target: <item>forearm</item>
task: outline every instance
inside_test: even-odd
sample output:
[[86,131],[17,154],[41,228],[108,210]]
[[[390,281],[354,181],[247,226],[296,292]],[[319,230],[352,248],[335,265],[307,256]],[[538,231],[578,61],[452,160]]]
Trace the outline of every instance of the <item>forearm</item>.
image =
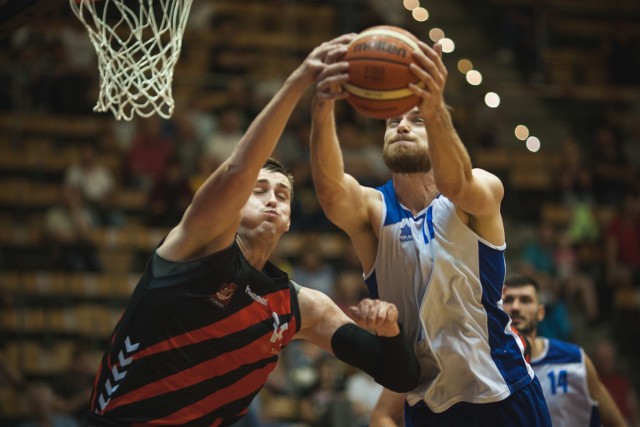
[[451,117],[446,105],[442,104],[437,110],[425,118],[428,130],[429,144],[429,154],[438,190],[447,197],[458,194],[466,183],[472,179],[472,169],[470,157],[458,134],[453,125]]
[[340,198],[337,193],[340,189],[345,178],[344,162],[337,134],[334,113],[334,104],[330,101],[314,100],[310,137],[311,165],[312,175],[316,191],[321,203],[327,201],[332,197]]
[[334,354],[341,360],[362,370],[374,378],[376,382],[388,389],[400,393],[411,391],[418,385],[420,369],[417,359],[413,350],[401,333],[393,337],[381,337],[370,333],[353,324],[349,323],[339,327],[331,338],[331,346]]

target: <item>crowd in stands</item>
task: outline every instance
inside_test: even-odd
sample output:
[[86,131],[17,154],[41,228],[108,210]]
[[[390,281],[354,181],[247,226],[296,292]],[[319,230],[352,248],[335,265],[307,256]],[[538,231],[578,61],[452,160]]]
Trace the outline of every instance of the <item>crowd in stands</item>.
[[[553,149],[557,159],[549,187],[531,196],[539,201],[534,221],[521,221],[516,212],[504,211],[506,220],[529,232],[514,242],[507,235],[509,268],[533,275],[543,286],[547,315],[539,334],[581,343],[591,354],[601,376],[632,427],[640,425],[637,391],[640,377],[632,362],[640,357],[634,341],[640,326],[640,104],[619,106],[604,105],[581,132],[559,138]],[[212,44],[204,73],[221,78],[219,83],[205,90],[176,82],[177,110],[171,119],[135,119],[131,122],[115,122],[107,115],[100,116],[106,125],[97,139],[63,140],[54,135],[47,137],[55,147],[72,146],[77,156],[53,176],[29,170],[26,178],[57,185],[56,203],[28,214],[41,229],[41,246],[47,249],[48,268],[55,271],[101,273],[111,268],[92,232],[95,228],[116,229],[133,225],[166,230],[178,222],[196,189],[230,151],[253,116],[270,97],[273,73],[263,80],[255,75],[256,51],[225,52],[225,44]],[[73,115],[80,121],[90,116],[98,76],[86,35],[71,18],[50,28],[23,27],[1,44],[0,69],[0,114],[47,115]],[[380,389],[369,377],[350,368],[311,345],[297,343],[284,350],[278,367],[241,424],[247,427],[363,426]],[[315,198],[308,157],[310,99],[300,103],[274,155],[292,171],[295,179],[291,235],[300,237],[291,251],[282,250],[275,261],[296,281],[327,293],[343,308],[367,295],[359,263],[345,241],[323,251],[323,236],[340,236],[335,227],[326,219]],[[2,397],[21,396],[15,405],[0,403],[0,425],[73,427],[80,424],[101,349],[98,339],[88,349],[79,338],[67,369],[50,376],[24,373],[4,350],[21,335],[3,331],[0,335],[0,393]],[[358,115],[344,103],[338,113],[346,169],[365,185],[381,184],[390,176],[379,156],[381,124]],[[521,55],[515,61],[534,74],[541,64],[532,29],[538,28],[527,8],[515,7],[507,11],[503,22],[505,34],[503,53]],[[640,85],[639,36],[628,30],[605,41],[611,84]],[[123,190],[139,190],[144,196],[142,205],[133,212],[116,201]],[[13,146],[29,143],[26,129],[2,129],[1,143]],[[25,304],[0,283],[0,312]],[[26,221],[14,207],[2,205],[3,227],[10,228]],[[234,35],[234,16],[217,16],[214,20],[219,31]],[[469,140],[470,155],[483,146],[480,135]],[[12,269],[1,251],[0,268],[6,272]],[[123,268],[137,272],[141,266],[133,262]],[[507,193],[521,190],[506,180]],[[10,172],[2,171],[0,180],[11,179]],[[620,69],[620,53],[629,64]],[[47,341],[56,337],[37,335]]]

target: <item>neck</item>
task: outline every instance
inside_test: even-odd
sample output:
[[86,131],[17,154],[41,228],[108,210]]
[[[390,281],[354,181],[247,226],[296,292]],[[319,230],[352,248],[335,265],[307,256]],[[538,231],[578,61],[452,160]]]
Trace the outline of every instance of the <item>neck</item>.
[[274,242],[267,238],[262,239],[258,238],[249,242],[247,238],[237,235],[236,240],[244,256],[252,267],[253,267],[257,270],[261,271],[270,257],[272,252],[275,247],[277,240]]
[[544,349],[544,341],[541,337],[537,337],[534,332],[534,334],[529,335],[530,340],[531,344],[531,358],[533,359],[539,357],[542,353]]
[[399,201],[404,206],[410,210],[415,214],[423,209],[431,203],[438,193],[434,179],[433,171],[425,173],[418,173],[406,174],[394,173],[393,178],[394,188]]

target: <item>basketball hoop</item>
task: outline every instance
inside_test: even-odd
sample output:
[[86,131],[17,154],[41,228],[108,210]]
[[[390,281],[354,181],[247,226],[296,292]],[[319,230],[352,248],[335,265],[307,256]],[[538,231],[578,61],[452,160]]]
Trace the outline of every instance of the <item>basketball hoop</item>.
[[100,94],[93,111],[104,112],[111,110],[116,119],[132,120],[133,116],[148,117],[155,114],[167,119],[173,114],[174,104],[172,93],[173,71],[181,50],[183,36],[192,0],[69,0],[71,9],[88,30],[90,39],[97,53],[100,78]]

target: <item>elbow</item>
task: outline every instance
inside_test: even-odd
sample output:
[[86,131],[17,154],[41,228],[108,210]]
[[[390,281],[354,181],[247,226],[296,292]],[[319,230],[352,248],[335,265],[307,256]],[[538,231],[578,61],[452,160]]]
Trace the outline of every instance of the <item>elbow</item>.
[[415,357],[411,364],[397,365],[387,371],[382,377],[376,378],[376,381],[385,388],[397,393],[406,393],[412,391],[419,385],[420,379],[420,365]]

